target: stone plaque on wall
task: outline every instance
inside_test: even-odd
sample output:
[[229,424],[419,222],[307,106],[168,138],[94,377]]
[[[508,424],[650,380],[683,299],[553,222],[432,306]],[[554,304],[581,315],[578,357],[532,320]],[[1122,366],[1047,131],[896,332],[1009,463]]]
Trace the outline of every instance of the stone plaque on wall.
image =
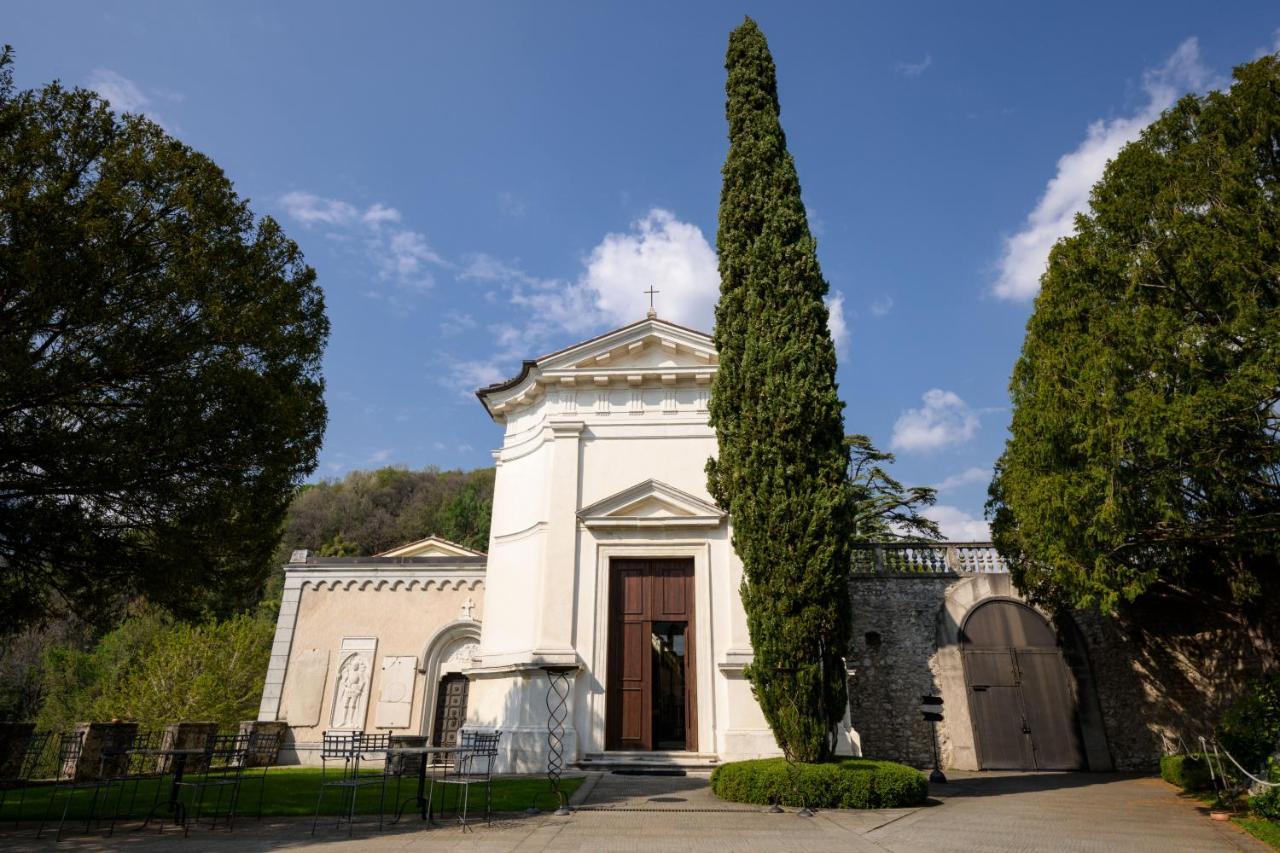
[[417,660],[416,656],[388,656],[383,658],[380,683],[379,700],[376,707],[375,728],[409,728]]
[[294,655],[288,669],[280,716],[292,726],[319,726],[325,684],[329,666],[329,652],[318,649],[310,649]]
[[377,642],[375,638],[344,638],[337,657],[333,708],[330,728],[359,730],[363,729],[366,713],[372,676],[372,665]]

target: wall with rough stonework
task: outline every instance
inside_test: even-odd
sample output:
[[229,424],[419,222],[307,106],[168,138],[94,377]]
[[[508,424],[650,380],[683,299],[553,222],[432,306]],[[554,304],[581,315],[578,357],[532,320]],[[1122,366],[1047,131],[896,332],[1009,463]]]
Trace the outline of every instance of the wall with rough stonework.
[[[933,766],[929,725],[923,721],[918,709],[922,695],[939,695],[937,676],[931,669],[937,649],[937,623],[946,591],[958,579],[952,575],[881,576],[859,574],[851,583],[853,626],[847,659],[851,725],[858,734],[863,756],[890,759],[920,767]],[[947,741],[945,730],[940,730],[940,740]]]
[[[1161,755],[1183,743],[1194,747],[1252,676],[1280,668],[1280,650],[1229,606],[1206,607],[1203,600],[1166,594],[1141,600],[1122,619],[1079,611],[1057,626],[1077,699],[1084,749],[1093,769],[1154,771]],[[864,574],[851,579],[853,625],[847,658],[851,724],[858,736],[863,755],[924,767],[932,765],[930,730],[918,713],[921,695],[941,695],[947,701],[938,733],[943,766],[973,769],[977,766],[962,666],[954,638],[965,612],[991,597],[1021,599],[1006,574],[935,574],[886,575]]]
[[1198,736],[1208,736],[1224,711],[1238,698],[1250,678],[1280,669],[1280,649],[1255,627],[1250,627],[1237,608],[1229,604],[1208,606],[1205,599],[1164,592],[1141,600],[1120,620],[1093,613],[1075,613],[1075,621],[1089,646],[1110,744],[1118,769],[1151,770],[1163,752],[1179,749],[1181,744],[1198,749]]

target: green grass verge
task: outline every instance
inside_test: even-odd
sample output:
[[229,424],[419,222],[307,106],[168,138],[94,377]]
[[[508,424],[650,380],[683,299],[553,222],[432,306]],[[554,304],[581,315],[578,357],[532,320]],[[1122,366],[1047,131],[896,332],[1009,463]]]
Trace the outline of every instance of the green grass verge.
[[[1243,829],[1251,835],[1275,849],[1280,851],[1280,823],[1255,816],[1232,817],[1232,822]],[[1211,792],[1189,792],[1193,797],[1211,808],[1219,807],[1216,795]],[[1248,810],[1245,800],[1239,800],[1228,809],[1234,812]]]
[[[263,815],[272,817],[309,816],[315,813],[321,775],[319,768],[303,767],[272,768],[267,774],[263,794]],[[493,808],[495,812],[519,812],[533,806],[543,810],[554,809],[558,804],[544,776],[494,779],[492,784]],[[0,814],[0,821],[39,820],[44,814],[52,794],[51,785],[27,789],[20,814],[17,791],[9,791]],[[138,784],[134,813],[145,813],[158,796],[167,797],[170,782],[150,780]],[[256,815],[259,789],[259,771],[248,771],[242,786],[239,814]],[[369,785],[359,792],[356,811],[360,814],[376,814],[379,808],[379,788]],[[91,791],[79,790],[72,795],[68,818],[85,819],[93,795]],[[341,807],[343,795],[334,789],[327,789],[321,806],[321,815],[336,815]],[[399,800],[415,797],[417,776],[408,776],[400,782]],[[113,786],[105,804],[100,800],[97,815],[109,818],[120,789]],[[388,812],[395,812],[396,785],[394,780],[388,780],[386,796]],[[567,797],[582,783],[582,778],[564,778],[561,785]],[[67,800],[66,789],[58,791],[53,813],[55,820]],[[483,805],[483,790],[474,786],[471,792],[472,809]],[[122,809],[127,808],[135,791],[131,783],[124,791]],[[217,794],[212,788],[205,796],[207,809]],[[448,791],[447,805],[452,808],[455,791]],[[441,797],[441,786],[436,786],[436,798]]]
[[711,778],[712,791],[720,798],[731,801],[767,805],[773,804],[827,808],[889,808],[922,805],[928,797],[928,784],[922,772],[894,762],[863,759],[848,759],[818,764],[798,763],[790,766],[782,757],[728,763],[717,767]]
[[1234,822],[1254,837],[1269,845],[1274,849],[1280,850],[1280,823],[1259,818],[1235,818]]

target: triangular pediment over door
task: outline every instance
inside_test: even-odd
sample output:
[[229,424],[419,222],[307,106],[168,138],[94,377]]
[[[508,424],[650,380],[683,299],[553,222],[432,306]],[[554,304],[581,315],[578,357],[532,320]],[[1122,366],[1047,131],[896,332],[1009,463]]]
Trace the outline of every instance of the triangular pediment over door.
[[688,527],[717,527],[724,521],[725,513],[713,504],[658,480],[649,479],[589,505],[578,512],[579,518],[587,528]]

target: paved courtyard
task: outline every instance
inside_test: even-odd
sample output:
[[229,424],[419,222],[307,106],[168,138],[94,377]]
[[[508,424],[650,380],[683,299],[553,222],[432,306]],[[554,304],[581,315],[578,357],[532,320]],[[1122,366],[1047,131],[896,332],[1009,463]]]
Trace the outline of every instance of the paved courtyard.
[[327,826],[311,838],[308,820],[242,820],[233,833],[196,830],[188,840],[172,829],[165,833],[124,831],[111,838],[79,836],[55,845],[51,839],[36,842],[30,829],[0,831],[0,849],[16,850],[261,851],[313,846],[333,852],[363,850],[528,851],[926,851],[1156,851],[1255,851],[1268,849],[1233,826],[1211,822],[1194,803],[1158,779],[1082,773],[1012,774],[958,774],[947,786],[936,786],[932,803],[922,808],[878,811],[824,811],[811,818],[766,813],[754,807],[723,803],[710,795],[705,776],[653,777],[592,774],[577,793],[575,815],[504,819],[464,834],[455,827],[422,830],[419,825],[401,825],[381,834],[359,825],[353,840]]

